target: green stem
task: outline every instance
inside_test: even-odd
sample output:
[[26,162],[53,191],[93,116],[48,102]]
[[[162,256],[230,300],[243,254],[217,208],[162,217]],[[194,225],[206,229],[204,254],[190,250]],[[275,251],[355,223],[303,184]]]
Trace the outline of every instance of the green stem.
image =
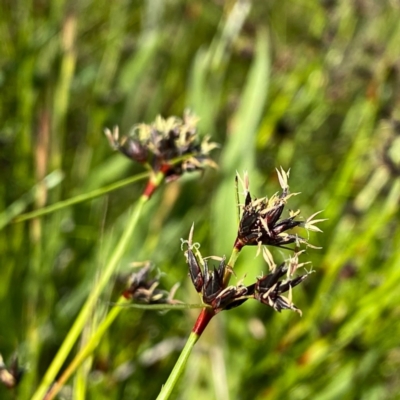
[[49,206],[24,214],[20,215],[13,220],[14,223],[20,222],[48,214],[69,206],[82,202],[90,200],[127,185],[145,178],[149,176],[149,172],[145,172],[129,178],[125,179],[102,188],[97,189],[85,194],[78,195],[72,198],[61,201]]
[[204,304],[195,304],[185,303],[171,304],[167,303],[163,304],[148,304],[132,303],[127,305],[123,308],[133,308],[146,310],[165,311],[177,310],[196,309],[202,309],[204,308]]
[[[185,345],[174,367],[165,384],[162,388],[158,397],[157,400],[165,400],[169,398],[179,378],[183,372],[189,356],[196,342],[197,342],[204,330],[215,314],[213,309],[208,308],[204,308],[201,312]],[[226,268],[223,280],[225,287],[228,286],[232,271],[241,250],[234,247],[227,265],[230,268]]]
[[195,332],[191,332],[191,333],[169,377],[167,381],[161,390],[156,400],[164,400],[168,399],[172,392],[180,376],[184,370],[186,364],[189,356],[195,344],[201,336]]
[[[152,172],[148,171],[109,185],[92,191],[91,192],[82,194],[66,200],[60,201],[55,204],[27,213],[18,216],[13,219],[13,222],[16,223],[42,216],[72,205],[93,199],[120,188],[135,182],[149,177]],[[8,215],[3,216],[4,213],[0,214],[0,228],[7,223],[20,211],[16,204],[13,210],[13,214],[7,220]],[[174,165],[178,164],[192,156],[192,154],[187,154],[187,155],[175,158],[168,163]],[[45,178],[50,178],[54,173]],[[167,164],[166,169],[170,168]],[[147,169],[151,169],[150,165]],[[51,189],[50,182],[49,184],[48,184]]]
[[42,400],[52,383],[74,344],[81,333],[83,328],[91,314],[93,309],[103,290],[108,283],[115,272],[122,257],[131,239],[132,234],[135,228],[144,205],[150,198],[156,189],[164,179],[164,174],[160,173],[151,177],[146,187],[143,195],[139,198],[130,215],[123,233],[109,260],[99,281],[94,287],[87,299],[69,332],[44,376],[39,386],[33,396],[31,400]]
[[223,286],[226,287],[230,284],[229,283],[232,273],[232,271],[238,258],[241,250],[234,247],[231,254],[230,258],[227,264],[227,269],[226,267],[223,279]]
[[[30,204],[34,201],[37,195],[38,191],[46,189],[49,190],[58,185],[62,182],[63,178],[63,174],[58,170],[57,170],[47,175],[43,180],[42,180],[33,186],[29,191],[24,194],[10,205],[2,212],[0,214],[0,230],[4,227],[17,216],[23,212],[27,207]],[[33,211],[37,213],[37,210]]]
[[72,361],[52,387],[45,397],[45,400],[52,400],[59,392],[70,377],[83,362],[94,351],[104,334],[122,310],[130,306],[130,308],[140,308],[146,310],[169,310],[173,309],[180,310],[191,308],[198,308],[205,307],[200,304],[178,304],[174,305],[168,304],[154,304],[150,305],[146,304],[131,304],[130,300],[126,299],[125,297],[121,296],[108,313],[106,317],[97,328],[96,332],[74,358]]
[[86,344],[79,352],[74,358],[58,380],[55,383],[45,397],[45,400],[50,400],[54,398],[68,379],[82,363],[94,350],[97,346],[100,340],[109,327],[119,314],[124,307],[125,304],[129,302],[127,299],[121,296],[117,303],[110,311],[105,318],[98,327],[95,333]]

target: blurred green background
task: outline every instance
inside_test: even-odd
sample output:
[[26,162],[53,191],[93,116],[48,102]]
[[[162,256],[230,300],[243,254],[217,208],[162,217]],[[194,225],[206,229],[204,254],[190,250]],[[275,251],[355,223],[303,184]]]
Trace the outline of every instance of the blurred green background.
[[[191,303],[199,301],[187,275],[187,266],[179,244],[195,222],[194,240],[201,243],[203,255],[229,256],[236,232],[234,172],[249,171],[252,194],[258,197],[274,194],[279,188],[275,167],[291,168],[290,188],[301,194],[291,199],[288,207],[301,210],[306,218],[320,209],[328,220],[320,225],[324,232],[309,239],[322,250],[308,249],[301,261],[311,261],[315,273],[293,292],[295,304],[303,310],[303,317],[287,311],[280,314],[254,301],[216,316],[197,345],[173,399],[400,399],[400,231],[399,226],[400,166],[400,2],[367,0],[173,1],[82,0],[78,1],[2,0],[0,15],[0,173],[0,352],[8,365],[16,354],[25,373],[17,390],[0,386],[0,399],[27,399],[33,393],[66,334],[124,226],[126,211],[142,192],[144,181],[122,188],[107,195],[22,223],[11,223],[15,216],[101,187],[142,172],[141,168],[110,149],[102,129],[118,124],[125,134],[136,122],[150,122],[158,115],[181,115],[187,106],[200,116],[200,131],[222,145],[213,155],[220,168],[186,176],[163,187],[147,205],[119,270],[127,272],[131,261],[152,260],[163,273],[162,284],[167,288],[180,281],[177,298]],[[196,318],[197,310],[163,313],[131,309],[122,312],[96,350],[93,358],[74,378],[84,384],[87,399],[154,399],[173,366]],[[236,274],[250,283],[268,269],[261,257],[255,258],[256,249],[246,247],[238,261]],[[117,298],[123,285],[116,285],[99,307]],[[59,398],[71,398],[74,388],[72,379]],[[277,262],[289,256],[289,250],[273,251]]]

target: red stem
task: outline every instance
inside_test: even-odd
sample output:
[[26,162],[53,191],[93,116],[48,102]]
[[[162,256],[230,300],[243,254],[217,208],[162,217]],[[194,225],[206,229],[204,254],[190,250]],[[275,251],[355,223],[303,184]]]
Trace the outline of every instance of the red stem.
[[143,195],[150,199],[153,194],[158,186],[159,185],[155,184],[152,180],[149,180],[143,193]]
[[192,330],[192,332],[196,333],[199,336],[203,333],[204,329],[205,329],[212,318],[215,314],[214,310],[213,310],[209,308],[204,308],[199,315],[195,324]]
[[[143,196],[147,197],[147,199],[150,199],[153,194],[160,184],[161,183],[156,181],[158,180],[153,178],[155,177],[153,175],[149,180],[147,184],[143,193]],[[162,164],[160,167],[159,172],[160,172],[164,175],[163,180],[166,177],[168,172],[171,168],[172,167],[167,164]]]
[[237,237],[234,244],[234,248],[238,250],[239,251],[244,247],[244,243],[238,238]]

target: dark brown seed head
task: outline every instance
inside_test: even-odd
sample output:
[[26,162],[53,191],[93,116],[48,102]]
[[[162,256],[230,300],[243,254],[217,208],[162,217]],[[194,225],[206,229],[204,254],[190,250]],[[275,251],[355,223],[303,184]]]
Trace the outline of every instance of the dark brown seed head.
[[176,117],[170,117],[166,119],[158,116],[154,122],[150,124],[141,124],[135,125],[129,135],[120,139],[119,136],[118,128],[114,128],[112,133],[108,128],[104,131],[112,147],[133,160],[147,165],[155,172],[163,171],[169,180],[176,178],[187,171],[201,170],[207,165],[215,167],[216,165],[209,157],[209,152],[218,146],[214,143],[210,142],[207,137],[200,141],[198,135],[196,127],[198,120],[193,114],[186,112],[182,120]]
[[296,219],[299,215],[301,211],[289,211],[289,218],[281,218],[286,204],[289,198],[297,194],[289,194],[288,178],[289,174],[282,169],[278,173],[278,177],[282,188],[282,192],[279,196],[275,194],[269,198],[253,199],[248,190],[248,179],[246,175],[244,180],[245,194],[245,203],[242,209],[235,246],[239,251],[243,246],[250,245],[267,245],[279,247],[284,247],[290,243],[302,244],[312,247],[305,238],[301,237],[296,234],[286,232],[297,227],[301,227],[311,231],[321,231],[314,224],[324,220],[312,220],[316,213],[304,222]]

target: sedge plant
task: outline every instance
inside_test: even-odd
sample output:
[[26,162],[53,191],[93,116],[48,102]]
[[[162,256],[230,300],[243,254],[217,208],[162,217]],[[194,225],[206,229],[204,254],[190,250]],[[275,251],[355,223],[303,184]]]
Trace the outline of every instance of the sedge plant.
[[[83,329],[100,296],[113,275],[117,272],[118,265],[129,243],[143,208],[163,182],[175,179],[187,171],[194,171],[203,169],[207,165],[215,166],[209,157],[208,153],[218,145],[211,143],[207,137],[200,143],[196,127],[198,121],[197,117],[189,112],[185,112],[183,118],[172,117],[165,119],[158,116],[153,124],[137,124],[129,135],[120,138],[118,126],[112,130],[106,129],[105,134],[112,147],[134,161],[143,164],[149,171],[149,179],[142,194],[133,206],[125,226],[123,233],[113,251],[98,282],[89,295],[32,398],[33,400],[50,399],[54,397],[68,378],[76,369],[91,353],[104,333],[120,312],[121,307],[113,307],[106,317],[89,339],[87,343],[76,356],[72,362],[58,380],[54,381],[68,355]],[[122,305],[126,302],[127,292],[117,301],[117,305]]]
[[[237,234],[229,260],[226,262],[224,257],[213,256],[204,258],[199,251],[200,244],[193,242],[194,226],[190,231],[188,240],[183,240],[181,245],[187,247],[185,255],[189,268],[189,273],[194,287],[200,296],[203,307],[195,323],[187,341],[169,377],[159,393],[157,400],[164,400],[168,399],[184,369],[190,353],[213,317],[222,311],[231,309],[239,306],[250,299],[254,299],[265,305],[269,306],[279,312],[286,309],[302,313],[292,302],[292,289],[304,281],[312,273],[311,269],[302,274],[296,273],[309,262],[299,262],[300,255],[304,252],[300,246],[315,248],[307,239],[297,234],[288,232],[298,227],[303,228],[307,231],[322,232],[317,224],[325,219],[314,219],[319,212],[312,215],[304,221],[299,218],[300,210],[290,211],[288,217],[282,219],[282,214],[286,204],[290,197],[299,193],[289,193],[288,177],[289,173],[282,169],[277,171],[282,193],[257,199],[252,197],[249,191],[249,179],[246,172],[242,180],[237,174],[236,183],[240,180],[244,189],[244,204],[237,206],[241,209]],[[243,280],[239,280],[236,285],[230,285],[231,278],[234,273],[234,267],[241,251],[244,246],[257,246],[257,254],[261,252],[268,266],[268,272],[258,277],[254,283],[247,286],[243,284]],[[266,246],[273,246],[284,248],[291,244],[295,245],[294,254],[277,266],[274,261],[271,253]],[[210,259],[219,260],[219,264],[211,269],[208,265]]]
[[[140,124],[134,127],[130,135],[120,138],[118,128],[104,131],[112,147],[131,159],[144,165],[149,169],[149,180],[130,217],[123,233],[96,288],[92,291],[32,399],[52,400],[76,370],[92,353],[105,333],[124,307],[128,305],[159,310],[197,308],[201,310],[187,341],[168,379],[160,392],[158,399],[168,399],[184,369],[190,353],[213,317],[219,313],[239,306],[252,298],[279,311],[287,309],[301,313],[292,300],[292,289],[304,281],[312,271],[298,274],[299,270],[309,262],[299,262],[299,258],[304,252],[301,246],[315,248],[306,238],[296,233],[296,228],[303,228],[307,231],[321,232],[316,224],[325,220],[315,219],[316,213],[305,220],[300,218],[300,210],[290,211],[288,217],[281,217],[289,198],[299,193],[290,193],[288,183],[289,171],[277,170],[282,192],[269,197],[255,198],[250,194],[248,175],[236,176],[236,188],[239,180],[244,190],[244,204],[238,204],[238,230],[229,260],[219,256],[203,257],[200,252],[200,244],[193,241],[194,233],[193,224],[187,240],[181,240],[193,285],[200,296],[201,304],[186,304],[174,299],[175,287],[168,291],[159,288],[159,277],[150,277],[151,266],[147,265],[138,272],[131,275],[127,288],[59,377],[54,381],[71,349],[84,327],[85,322],[111,277],[116,273],[118,263],[121,258],[136,225],[142,209],[163,182],[177,178],[185,172],[203,169],[205,165],[216,166],[207,154],[217,146],[206,138],[200,143],[196,136],[196,116],[186,112],[182,120],[175,117],[165,119],[158,117],[152,125]],[[260,276],[250,285],[244,285],[241,279],[234,285],[230,284],[240,252],[244,246],[257,246],[257,255],[261,253],[268,266],[268,272]],[[286,248],[294,244],[294,254],[280,264],[276,264],[267,246]],[[209,267],[210,260],[217,260],[218,266]]]

